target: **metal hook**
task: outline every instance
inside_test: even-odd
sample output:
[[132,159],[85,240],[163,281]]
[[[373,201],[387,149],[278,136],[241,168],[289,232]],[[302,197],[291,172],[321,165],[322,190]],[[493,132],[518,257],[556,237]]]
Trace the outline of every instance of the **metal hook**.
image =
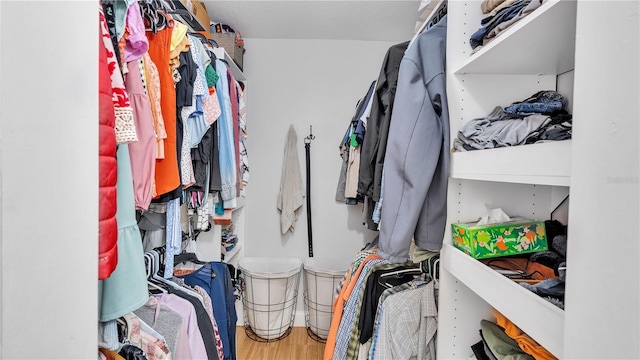
[[315,138],[315,137],[312,133],[312,125],[310,125],[310,132],[308,136],[304,139],[305,144],[309,144],[311,140],[314,140]]

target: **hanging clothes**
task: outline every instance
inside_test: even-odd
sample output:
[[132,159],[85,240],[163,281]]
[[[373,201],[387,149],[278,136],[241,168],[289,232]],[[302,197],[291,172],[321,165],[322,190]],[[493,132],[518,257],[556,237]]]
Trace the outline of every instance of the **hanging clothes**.
[[379,190],[386,151],[389,126],[394,105],[400,64],[409,43],[408,41],[390,47],[385,56],[372,98],[370,116],[367,122],[367,133],[362,144],[358,191],[361,195],[370,197],[377,202],[379,198]]
[[118,162],[117,202],[118,206],[116,215],[118,222],[118,265],[110,277],[99,282],[99,321],[106,321],[113,320],[142,306],[147,301],[148,296],[145,267],[143,257],[142,241],[139,228],[136,221],[132,178],[131,171],[131,163],[129,158],[128,145],[123,144],[118,147],[117,156]]
[[98,218],[99,222],[98,235],[99,247],[98,260],[98,279],[104,279],[109,277],[116,267],[118,258],[117,251],[118,228],[116,216],[116,192],[117,174],[115,124],[115,117],[112,100],[112,89],[107,56],[108,52],[103,40],[105,34],[101,34],[99,40],[99,75],[98,80],[99,90],[98,94],[99,106],[99,205]]
[[125,77],[125,84],[129,93],[130,100],[134,114],[134,118],[138,135],[138,141],[129,145],[135,200],[135,209],[147,210],[153,196],[153,187],[156,161],[155,152],[155,133],[149,98],[146,93],[143,85],[141,72],[142,60],[135,60],[127,63],[128,71]]
[[149,48],[148,52],[149,56],[158,69],[158,73],[160,82],[160,102],[166,135],[164,142],[164,158],[156,160],[156,168],[155,177],[156,191],[158,195],[169,193],[173,191],[180,186],[180,181],[178,163],[177,140],[176,127],[177,129],[176,114],[176,96],[173,77],[169,66],[171,46],[171,40],[173,28],[168,26],[155,33],[147,30],[146,35],[149,41]]
[[223,342],[224,360],[236,360],[236,329],[237,315],[235,309],[235,298],[233,294],[233,287],[230,274],[226,264],[219,262],[211,262],[191,274],[181,277],[187,284],[194,286],[199,286],[205,289],[211,298],[213,305],[214,316],[219,328],[221,341]]
[[171,359],[171,353],[164,337],[151,328],[145,323],[144,326],[158,335],[151,334],[148,330],[143,330],[143,323],[141,319],[132,313],[127,313],[122,318],[126,324],[126,332],[127,336],[125,340],[130,344],[134,345],[142,349],[147,356],[148,360],[166,360]]
[[384,167],[385,185],[385,199],[382,203],[380,229],[380,256],[390,261],[400,263],[407,260],[412,237],[419,248],[436,250],[441,248],[445,230],[449,158],[449,117],[446,90],[446,79],[445,68],[447,19],[445,15],[438,23],[419,35],[405,55],[400,66],[397,92],[390,126]]
[[221,115],[217,122],[218,126],[219,160],[219,164],[221,180],[221,195],[222,199],[225,203],[225,208],[235,208],[236,194],[236,166],[235,145],[233,141],[234,137],[232,104],[229,86],[229,79],[227,75],[228,68],[224,62],[218,59],[216,62],[216,70],[220,76],[217,83],[216,89],[221,105]]
[[297,144],[297,135],[293,126],[291,124],[286,137],[280,189],[277,201],[277,207],[280,212],[281,232],[283,234],[293,230],[298,217],[298,213],[303,204],[303,195],[302,180],[296,146]]
[[371,360],[380,359],[403,359],[436,360],[435,336],[437,329],[437,309],[435,305],[434,288],[434,282],[432,281],[423,287],[401,291],[391,296],[382,303],[376,346]]

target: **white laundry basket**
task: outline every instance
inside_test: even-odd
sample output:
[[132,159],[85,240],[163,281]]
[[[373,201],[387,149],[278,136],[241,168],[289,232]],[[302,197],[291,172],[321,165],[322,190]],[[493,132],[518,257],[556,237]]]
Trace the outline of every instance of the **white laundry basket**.
[[333,314],[333,304],[335,297],[335,289],[343,278],[348,266],[337,260],[332,258],[309,258],[304,260],[304,295],[305,319],[308,335],[316,341],[325,342],[328,335]]
[[266,342],[281,340],[289,334],[294,323],[300,272],[302,263],[300,259],[293,258],[243,257],[239,262],[240,276],[244,282],[242,299],[244,314],[245,331],[248,337],[256,341]]

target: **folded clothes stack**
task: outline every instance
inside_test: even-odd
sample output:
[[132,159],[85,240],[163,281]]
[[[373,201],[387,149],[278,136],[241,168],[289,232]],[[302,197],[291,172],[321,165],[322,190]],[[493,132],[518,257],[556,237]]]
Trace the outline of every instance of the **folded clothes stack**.
[[486,149],[544,142],[570,139],[572,131],[572,116],[565,109],[567,102],[566,98],[555,91],[547,90],[537,92],[527,99],[513,103],[504,108],[496,106],[493,111],[484,117],[471,120],[461,128],[454,142],[454,149],[458,151],[464,151]]
[[530,14],[542,5],[546,0],[484,0],[481,4],[481,9],[486,16],[481,20],[481,26],[470,38],[470,44],[473,50],[472,54],[479,50],[482,46],[486,45],[493,40],[511,26]]
[[222,230],[221,237],[222,245],[225,249],[227,252],[232,250],[237,244],[238,242],[238,238],[236,234],[235,235],[233,231],[235,226],[231,225],[230,226]]

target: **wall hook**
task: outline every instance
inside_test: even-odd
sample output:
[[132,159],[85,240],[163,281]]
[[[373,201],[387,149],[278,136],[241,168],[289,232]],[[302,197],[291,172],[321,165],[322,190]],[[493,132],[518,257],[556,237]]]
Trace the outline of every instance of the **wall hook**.
[[312,132],[312,125],[310,125],[310,130],[309,134],[304,140],[305,144],[310,144],[308,143],[312,142],[310,141],[315,139],[315,137]]

